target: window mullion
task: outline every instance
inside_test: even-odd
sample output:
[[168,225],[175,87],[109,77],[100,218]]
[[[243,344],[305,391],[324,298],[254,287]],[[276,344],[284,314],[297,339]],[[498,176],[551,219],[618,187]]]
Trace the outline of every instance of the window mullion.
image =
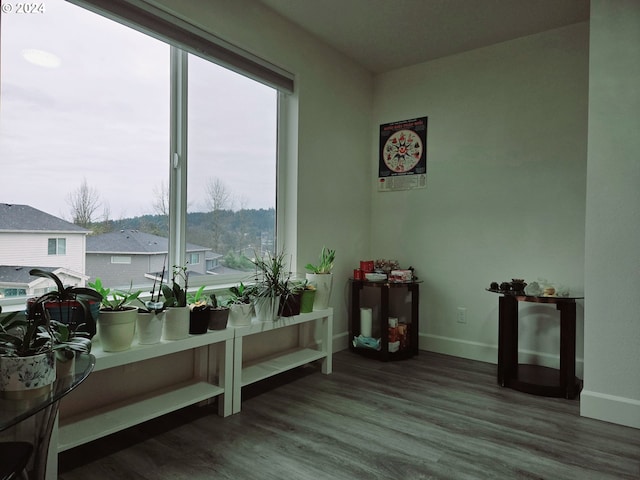
[[187,52],[172,46],[170,66],[171,70],[170,129],[170,208],[169,231],[169,262],[167,266],[170,270],[171,265],[184,265],[186,253],[186,224],[187,202],[187,74],[188,65],[187,60]]

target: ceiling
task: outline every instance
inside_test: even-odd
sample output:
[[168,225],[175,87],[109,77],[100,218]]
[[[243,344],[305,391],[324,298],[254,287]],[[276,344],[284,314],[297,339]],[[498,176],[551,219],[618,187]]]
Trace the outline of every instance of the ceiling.
[[589,16],[589,0],[260,0],[263,4],[346,55],[370,71],[379,73],[450,55],[587,20]]

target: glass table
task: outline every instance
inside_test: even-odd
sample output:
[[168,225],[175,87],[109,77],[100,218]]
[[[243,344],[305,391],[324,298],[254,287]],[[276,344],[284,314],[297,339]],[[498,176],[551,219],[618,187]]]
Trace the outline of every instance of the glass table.
[[[60,400],[85,380],[92,371],[95,365],[95,357],[90,354],[81,354],[76,356],[73,370],[68,374],[57,378],[50,391],[40,396],[32,398],[14,399],[0,398],[0,437],[6,439],[20,440],[24,439],[33,445],[34,449],[33,457],[28,468],[30,479],[44,479],[47,473],[47,460],[51,435],[57,414]],[[54,479],[57,472],[53,472]]]

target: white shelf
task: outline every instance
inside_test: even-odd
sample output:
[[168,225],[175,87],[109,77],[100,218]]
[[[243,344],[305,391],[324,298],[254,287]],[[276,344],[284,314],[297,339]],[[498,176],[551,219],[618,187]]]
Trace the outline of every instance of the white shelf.
[[130,349],[119,352],[104,352],[98,339],[94,340],[91,353],[96,357],[96,363],[94,371],[98,371],[154,358],[208,345],[233,339],[234,335],[234,331],[231,327],[224,330],[212,331],[198,335],[191,335],[184,339],[172,341],[162,341],[156,344],[142,345],[135,340]]
[[58,453],[119,431],[165,414],[216,396],[225,392],[223,388],[204,382],[188,382],[168,388],[154,391],[99,409],[85,411],[83,413],[60,421],[58,437]]
[[245,366],[242,370],[241,386],[245,386],[306,364],[327,357],[327,353],[325,352],[308,348],[303,348],[290,351],[270,357],[262,359],[257,363]]
[[[280,317],[276,321],[260,322],[253,318],[251,325],[235,327],[233,374],[234,379],[232,400],[233,404],[232,413],[239,413],[241,409],[241,389],[245,386],[317,360],[322,360],[322,372],[329,375],[332,371],[333,313],[332,307],[324,310],[319,310],[290,317]],[[243,343],[245,337],[295,325],[302,325],[308,323],[314,323],[318,327],[314,333],[320,335],[308,344],[303,335],[299,335],[297,348],[265,357],[243,364]]]
[[287,317],[278,317],[278,319],[274,321],[260,321],[253,317],[251,325],[233,327],[235,330],[235,337],[241,337],[261,333],[286,327],[305,323],[325,317],[329,317],[333,315],[333,310],[330,308],[325,310],[318,310],[308,313],[303,313],[295,316]]

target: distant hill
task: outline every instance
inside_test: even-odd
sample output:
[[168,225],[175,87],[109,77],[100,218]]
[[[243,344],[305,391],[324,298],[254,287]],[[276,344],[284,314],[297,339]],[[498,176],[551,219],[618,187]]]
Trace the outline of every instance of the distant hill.
[[[187,214],[187,242],[209,247],[215,252],[224,255],[231,253],[238,253],[272,247],[274,242],[275,234],[275,209],[257,209],[233,211],[229,210],[222,210],[215,212],[193,212]],[[120,230],[131,229],[166,237],[168,236],[168,217],[161,215],[144,215],[134,217],[92,224],[91,228],[94,233],[103,233]]]

